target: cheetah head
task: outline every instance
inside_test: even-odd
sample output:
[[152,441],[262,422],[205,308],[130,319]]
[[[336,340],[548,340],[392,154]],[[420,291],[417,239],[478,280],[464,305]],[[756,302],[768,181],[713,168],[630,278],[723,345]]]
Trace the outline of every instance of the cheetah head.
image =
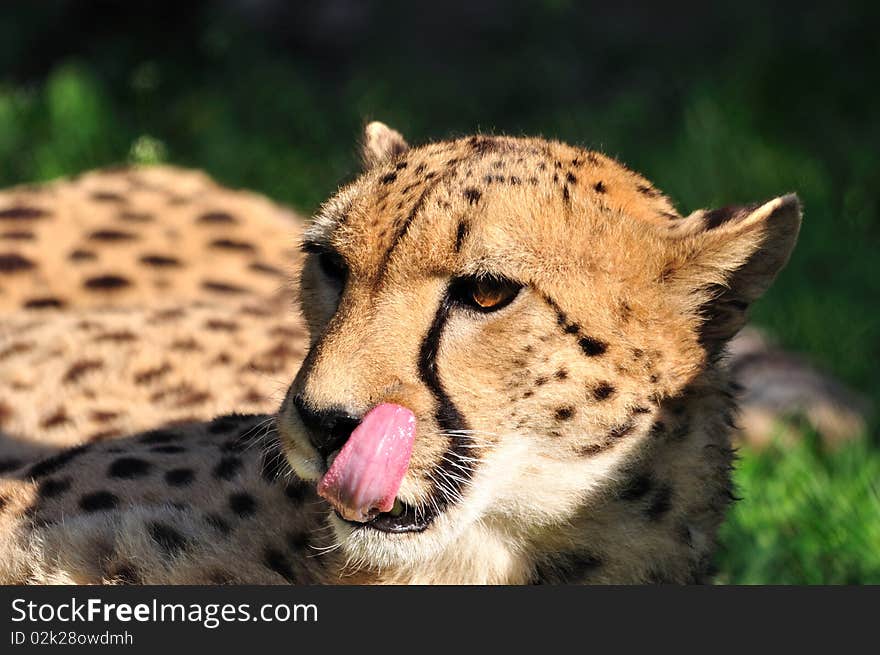
[[[664,420],[672,404],[714,383],[711,374],[725,343],[744,323],[747,308],[767,287],[790,255],[800,223],[799,203],[793,194],[750,207],[733,207],[681,217],[666,198],[645,179],[604,155],[540,139],[477,136],[410,148],[400,134],[377,122],[367,126],[364,148],[365,172],[324,204],[306,233],[302,247],[308,254],[301,281],[302,308],[310,328],[311,348],[279,412],[279,427],[289,461],[299,477],[318,483],[372,408],[399,405],[415,418],[412,452],[394,456],[406,466],[402,479],[392,482],[393,508],[375,506],[355,520],[337,502],[328,519],[342,548],[355,560],[374,567],[414,565],[472,541],[507,544],[515,551],[535,549],[602,503],[623,476],[674,423]],[[696,465],[683,475],[701,475]]]

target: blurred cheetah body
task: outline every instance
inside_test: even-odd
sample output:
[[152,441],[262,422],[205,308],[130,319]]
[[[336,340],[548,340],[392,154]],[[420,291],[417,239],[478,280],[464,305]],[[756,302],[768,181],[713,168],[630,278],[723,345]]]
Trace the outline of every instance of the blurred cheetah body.
[[306,334],[289,298],[288,282],[299,268],[300,219],[259,195],[222,188],[203,174],[169,167],[99,171],[39,187],[20,187],[0,193],[0,339],[0,431],[20,441],[37,439],[43,447],[61,447],[129,433],[173,421],[205,420],[230,411],[274,412],[284,383],[295,371],[307,346]]

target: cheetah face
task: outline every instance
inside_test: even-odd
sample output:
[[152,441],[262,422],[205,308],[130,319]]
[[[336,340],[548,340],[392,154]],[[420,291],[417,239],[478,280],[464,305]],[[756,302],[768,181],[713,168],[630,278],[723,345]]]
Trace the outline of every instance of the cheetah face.
[[[466,538],[505,540],[523,549],[538,548],[556,526],[570,522],[606,491],[641,447],[664,429],[664,413],[743,323],[746,306],[760,294],[788,257],[800,219],[793,195],[750,209],[726,209],[680,218],[666,198],[641,177],[603,155],[541,140],[479,136],[410,149],[397,132],[375,122],[366,128],[366,173],[324,205],[306,234],[303,247],[308,254],[301,283],[302,307],[311,332],[311,349],[288,392],[278,418],[288,460],[301,478],[319,483],[375,407],[402,407],[415,418],[411,453],[393,452],[389,461],[404,461],[405,475],[384,485],[397,499],[356,513],[337,501],[329,519],[339,543],[353,560],[377,567],[419,563]],[[375,462],[355,474],[376,471]]]

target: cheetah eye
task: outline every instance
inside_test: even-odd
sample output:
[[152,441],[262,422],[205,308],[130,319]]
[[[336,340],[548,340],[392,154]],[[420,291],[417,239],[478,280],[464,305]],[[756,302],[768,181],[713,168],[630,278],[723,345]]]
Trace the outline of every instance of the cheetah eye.
[[344,260],[339,254],[334,252],[325,251],[318,254],[318,263],[323,273],[330,279],[341,284],[346,281],[348,273],[348,268]]
[[506,306],[515,299],[523,285],[505,278],[494,276],[471,276],[457,279],[452,286],[452,298],[456,301],[484,313],[495,311]]
[[336,251],[323,244],[307,240],[301,246],[301,250],[305,253],[316,256],[319,267],[325,276],[331,280],[343,285],[347,279],[349,270],[344,258]]

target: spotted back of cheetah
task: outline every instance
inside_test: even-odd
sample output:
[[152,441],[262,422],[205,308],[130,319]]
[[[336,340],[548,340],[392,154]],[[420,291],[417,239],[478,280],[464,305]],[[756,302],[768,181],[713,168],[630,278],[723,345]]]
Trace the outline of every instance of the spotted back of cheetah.
[[[205,180],[178,188],[189,174],[163,170],[105,173],[38,191],[13,191],[0,205],[14,245],[3,255],[1,388],[20,394],[1,407],[6,435],[47,450],[37,457],[8,456],[0,490],[0,579],[16,582],[495,583],[705,581],[709,573],[716,532],[730,498],[731,422],[735,407],[723,356],[728,342],[791,254],[800,224],[800,205],[791,194],[757,205],[679,215],[669,200],[645,179],[602,154],[539,139],[478,136],[410,148],[399,133],[375,122],[365,130],[365,173],[326,202],[303,235],[282,211],[253,197],[226,193]],[[314,488],[372,407],[401,405],[414,414],[417,436],[393,508],[354,520],[344,498],[319,499]],[[307,337],[286,305],[280,271],[298,268],[297,241],[307,255],[297,277]],[[276,410],[276,415],[225,415],[206,422],[213,412]],[[79,447],[51,453],[50,445],[73,442]],[[129,437],[110,438],[124,430],[148,430]],[[82,210],[62,210],[60,197]],[[146,178],[168,180],[144,189]]]

